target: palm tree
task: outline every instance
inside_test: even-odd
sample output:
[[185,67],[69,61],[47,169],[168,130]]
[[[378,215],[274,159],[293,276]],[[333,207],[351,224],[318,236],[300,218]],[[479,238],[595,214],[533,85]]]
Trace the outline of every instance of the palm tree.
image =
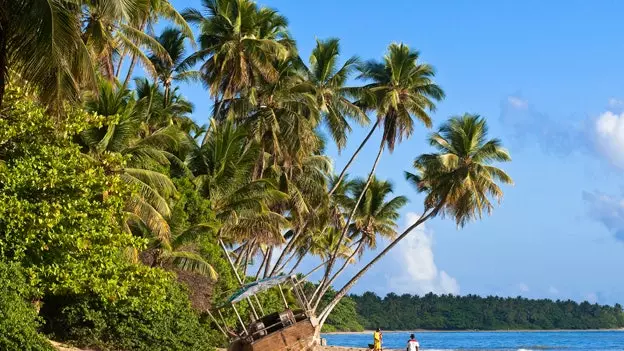
[[[356,155],[370,137],[377,126],[383,123],[383,133],[378,152],[361,194],[347,218],[347,222],[343,228],[341,238],[345,239],[350,223],[365,193],[373,178],[377,166],[386,145],[392,153],[396,142],[408,137],[412,134],[414,126],[414,117],[421,121],[426,127],[431,127],[431,119],[427,111],[435,111],[435,102],[441,100],[444,96],[444,91],[431,79],[436,75],[432,66],[418,62],[419,52],[410,50],[406,45],[393,43],[389,47],[383,63],[374,61],[370,61],[360,66],[360,78],[372,81],[357,91],[360,98],[358,104],[368,109],[374,109],[377,114],[377,119],[371,130],[352,158]],[[327,280],[334,262],[335,258],[328,263],[325,280]],[[346,168],[342,171],[341,176],[345,174]]]
[[107,81],[101,80],[98,95],[87,97],[85,106],[88,111],[96,113],[109,119],[103,127],[89,129],[81,133],[79,142],[83,145],[85,153],[97,159],[105,160],[111,152],[128,158],[127,164],[121,169],[114,169],[109,171],[120,173],[123,180],[137,188],[138,192],[129,199],[125,207],[130,215],[127,230],[136,225],[146,226],[151,232],[162,241],[169,241],[171,233],[167,220],[170,214],[168,199],[176,194],[176,189],[170,178],[158,170],[170,165],[170,160],[174,159],[173,152],[179,149],[184,142],[185,134],[173,127],[162,128],[144,137],[140,137],[142,126],[141,114],[137,112],[135,100],[129,91]]
[[[399,210],[408,203],[408,199],[404,196],[398,196],[387,199],[393,192],[393,186],[391,182],[387,181],[381,181],[374,176],[356,211],[353,222],[350,225],[350,239],[354,240],[358,239],[363,243],[357,252],[361,255],[365,246],[371,249],[376,249],[378,236],[388,239],[394,239],[396,236],[396,221],[400,218]],[[353,198],[350,199],[353,205],[361,194],[365,185],[365,179],[357,179],[353,187]]]
[[[99,63],[100,71],[105,78],[111,81],[115,79],[114,58],[120,53],[131,53],[135,57],[140,59],[147,72],[153,76],[157,75],[155,69],[148,57],[142,49],[149,49],[163,60],[170,61],[169,55],[156,39],[144,32],[137,24],[146,18],[151,10],[150,3],[145,1],[131,0],[125,7],[123,2],[96,1],[87,3],[83,8],[84,26],[82,37],[94,60]],[[117,13],[121,11],[126,15],[120,18]],[[121,86],[126,87],[126,83]]]
[[178,28],[166,28],[156,39],[160,44],[168,53],[169,59],[163,60],[161,56],[152,54],[149,58],[153,65],[157,76],[164,88],[164,101],[169,101],[169,95],[172,83],[175,81],[181,81],[198,80],[202,77],[198,71],[193,71],[184,63],[184,53],[185,49],[184,44],[186,37]]
[[[160,18],[164,18],[170,21],[182,32],[185,37],[189,38],[194,47],[194,36],[192,30],[189,25],[183,17],[168,0],[148,0],[142,8],[142,9],[129,25],[141,32],[147,27],[149,33],[154,33],[153,26]],[[131,62],[122,85],[126,87],[130,80],[138,57],[142,57],[142,62],[145,62],[143,53],[132,50],[124,50],[119,58],[116,71],[117,77],[119,77],[124,57],[127,53],[131,53]],[[141,40],[135,42],[140,44]]]
[[[201,48],[189,57],[187,63],[191,66],[202,60],[201,71],[205,78],[211,95],[218,101],[220,96],[221,102],[215,105],[221,106],[223,100],[234,98],[240,91],[254,87],[259,80],[275,82],[279,75],[273,64],[277,58],[285,59],[294,48],[294,44],[287,31],[287,19],[269,8],[260,8],[251,0],[202,0],[207,16],[194,9],[188,9],[184,11],[185,20],[199,25],[201,34],[198,39]],[[219,106],[215,115],[219,115]]]
[[347,98],[348,90],[345,85],[349,77],[359,63],[359,59],[354,56],[350,57],[340,67],[338,63],[340,52],[339,39],[332,38],[324,41],[318,39],[309,59],[310,63],[307,69],[307,81],[311,84],[321,113],[331,135],[340,151],[346,144],[347,133],[352,131],[348,119],[352,118],[360,125],[368,124],[369,120],[364,112]]
[[[338,276],[340,276],[347,266],[352,261],[356,254],[361,257],[365,248],[376,249],[378,236],[392,240],[396,237],[396,221],[400,218],[399,210],[409,201],[403,196],[398,196],[387,199],[393,192],[392,183],[374,178],[366,190],[366,194],[362,196],[366,183],[365,179],[355,179],[350,187],[352,197],[347,197],[345,209],[350,210],[361,196],[363,200],[359,204],[352,222],[349,226],[349,241],[354,243],[355,249],[350,257],[344,261],[341,267],[328,279],[324,283],[319,296],[324,296]],[[318,298],[316,306],[321,302]]]
[[[22,79],[37,88],[41,101],[46,105],[59,105],[62,100],[77,100],[82,88],[93,89],[97,86],[92,62],[87,49],[81,37],[80,19],[81,8],[79,3],[68,1],[1,0],[0,1],[0,62],[0,105],[3,98],[6,79],[9,74]],[[123,13],[117,12],[116,16],[122,17]]]
[[163,241],[158,238],[153,238],[150,250],[153,255],[151,266],[158,266],[166,268],[175,268],[179,270],[195,273],[206,276],[212,280],[216,280],[218,276],[217,272],[211,264],[206,261],[204,257],[198,252],[197,245],[198,238],[203,234],[213,230],[217,227],[216,223],[201,223],[192,226],[183,230],[172,233],[172,241]]
[[484,211],[490,214],[493,208],[491,199],[500,202],[504,194],[497,183],[514,184],[504,170],[491,165],[492,162],[509,162],[511,158],[498,139],[487,139],[488,128],[485,120],[477,115],[466,114],[459,117],[453,117],[442,126],[437,133],[433,133],[428,141],[438,152],[418,156],[414,163],[417,173],[406,173],[406,178],[416,186],[416,190],[425,194],[424,211],[420,218],[395,239],[347,282],[340,290],[319,316],[321,326],[331,311],[352,286],[380,259],[385,255],[414,229],[424,222],[439,215],[452,217],[460,228],[473,219],[480,219]]

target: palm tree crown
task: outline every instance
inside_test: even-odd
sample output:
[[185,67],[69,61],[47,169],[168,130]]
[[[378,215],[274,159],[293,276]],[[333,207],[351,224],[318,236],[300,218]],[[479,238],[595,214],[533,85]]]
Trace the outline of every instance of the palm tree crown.
[[371,80],[373,82],[363,87],[361,93],[362,97],[360,103],[370,109],[375,109],[379,118],[383,123],[384,132],[383,137],[388,147],[392,152],[396,142],[408,137],[413,133],[414,125],[412,118],[413,115],[427,127],[430,127],[432,123],[428,111],[434,111],[436,107],[435,103],[445,97],[443,90],[431,79],[436,75],[433,66],[418,62],[419,52],[411,50],[404,44],[393,43],[389,47],[383,62],[369,61],[359,67],[361,79]]
[[441,215],[447,215],[454,218],[458,226],[463,226],[470,220],[480,218],[485,210],[489,214],[493,208],[490,198],[498,201],[502,200],[503,193],[497,183],[513,184],[511,177],[503,170],[491,165],[492,162],[506,162],[511,161],[510,155],[498,139],[487,139],[488,130],[486,120],[477,115],[466,114],[462,116],[453,117],[440,128],[438,132],[432,134],[429,139],[429,143],[439,151],[436,153],[424,154],[417,158],[414,163],[417,173],[406,173],[406,178],[415,185],[419,191],[426,193],[425,205],[426,209],[437,209]]

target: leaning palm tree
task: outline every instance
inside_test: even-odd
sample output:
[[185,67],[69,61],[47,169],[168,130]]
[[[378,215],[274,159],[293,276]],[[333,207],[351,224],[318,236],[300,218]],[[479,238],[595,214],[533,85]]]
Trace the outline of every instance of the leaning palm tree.
[[156,39],[160,44],[168,53],[169,59],[163,60],[161,55],[151,55],[149,58],[153,65],[158,79],[162,84],[164,88],[164,101],[169,101],[169,95],[173,81],[180,81],[199,80],[201,77],[200,72],[191,70],[184,62],[185,43],[186,37],[183,32],[176,28],[166,28]]
[[[357,254],[361,259],[365,248],[376,249],[378,237],[393,240],[396,236],[397,221],[400,216],[399,211],[408,201],[406,197],[400,196],[389,198],[393,192],[393,187],[391,182],[378,179],[374,177],[365,191],[366,181],[363,179],[355,179],[352,186],[352,197],[348,197],[346,208],[350,209],[362,195],[363,201],[359,202],[352,222],[349,226],[349,234],[348,238],[355,248],[352,255],[344,261],[341,267],[321,284],[320,294],[321,298],[330,288],[333,282],[343,273],[347,266]],[[321,302],[318,298],[316,306]],[[363,196],[362,191],[366,192]]]
[[[356,202],[342,230],[342,240],[346,235],[351,221],[375,173],[376,168],[386,146],[392,152],[396,144],[413,133],[415,117],[427,127],[431,127],[431,119],[428,112],[435,110],[435,103],[444,97],[444,92],[432,79],[435,74],[433,67],[418,61],[419,53],[410,49],[405,44],[393,44],[389,46],[384,62],[370,61],[360,66],[360,78],[368,80],[372,82],[359,89],[358,94],[360,98],[359,104],[364,107],[376,111],[377,119],[369,133],[352,158],[358,153],[377,127],[383,124],[383,133],[379,148],[361,195]],[[335,258],[330,261],[326,274],[330,274]],[[346,167],[339,177],[339,181],[346,171]]]
[[[6,79],[9,74],[19,77],[28,82],[36,89],[42,102],[47,106],[54,105],[59,106],[63,100],[78,100],[82,88],[86,88],[94,90],[97,86],[95,73],[89,53],[81,37],[80,17],[81,13],[80,2],[65,1],[0,0],[0,105],[3,98]],[[114,17],[124,18],[124,11],[114,11]]]
[[358,272],[341,288],[333,299],[319,315],[320,325],[322,325],[334,307],[349,290],[369,269],[412,231],[426,221],[437,216],[453,218],[458,226],[462,227],[470,221],[482,218],[484,212],[490,214],[494,207],[492,200],[500,202],[504,194],[497,183],[513,184],[512,178],[503,170],[490,164],[494,162],[509,162],[511,158],[498,139],[487,139],[488,130],[486,120],[477,115],[466,114],[459,117],[453,117],[440,128],[438,132],[431,134],[429,142],[437,152],[419,156],[414,163],[417,173],[406,173],[406,179],[416,186],[416,190],[425,194],[424,209],[421,216]]

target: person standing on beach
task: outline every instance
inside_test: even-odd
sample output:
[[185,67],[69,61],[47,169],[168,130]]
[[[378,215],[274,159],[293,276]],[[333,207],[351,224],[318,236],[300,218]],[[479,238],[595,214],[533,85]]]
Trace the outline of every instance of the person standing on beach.
[[410,334],[410,340],[409,338],[406,350],[409,351],[419,351],[419,343],[414,334]]
[[373,335],[374,337],[374,346],[373,350],[376,351],[382,351],[382,345],[381,347],[382,341],[382,334],[379,328],[377,328]]

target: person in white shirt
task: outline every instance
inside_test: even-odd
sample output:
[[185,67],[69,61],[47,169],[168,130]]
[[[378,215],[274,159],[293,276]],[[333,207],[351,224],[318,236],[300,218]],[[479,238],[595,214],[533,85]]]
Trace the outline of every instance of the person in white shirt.
[[405,349],[408,351],[419,351],[419,343],[414,334],[411,334],[410,336],[410,340],[408,340],[407,348]]

